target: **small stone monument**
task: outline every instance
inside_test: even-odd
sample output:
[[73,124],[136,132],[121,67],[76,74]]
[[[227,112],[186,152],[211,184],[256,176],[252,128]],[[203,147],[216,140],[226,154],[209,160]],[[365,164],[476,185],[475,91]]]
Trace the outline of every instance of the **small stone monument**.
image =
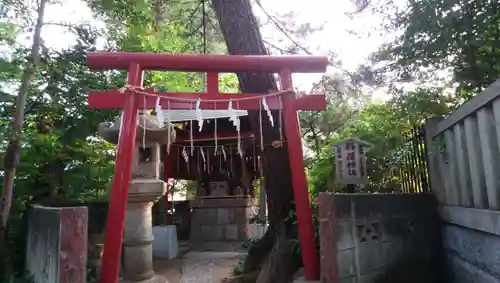
[[367,171],[366,168],[366,152],[369,144],[359,139],[351,137],[333,145],[336,163],[336,182],[343,184],[350,185],[363,184],[366,180]]
[[[158,201],[166,192],[166,183],[159,179],[160,169],[160,163],[161,145],[175,140],[175,132],[170,124],[160,127],[155,116],[150,115],[150,111],[140,111],[138,118],[138,125],[132,171],[132,178],[129,188],[124,233],[122,256],[122,282],[139,282],[143,283],[150,282],[167,282],[167,280],[155,274],[153,270],[152,245],[153,240],[152,219],[151,209],[154,202]],[[99,133],[105,140],[117,144],[120,128],[120,118],[112,124],[102,122],[99,126]]]
[[213,181],[209,183],[210,190],[209,188],[210,193],[211,191],[210,195],[214,197],[223,197],[228,195],[228,189],[229,191],[228,182],[226,181]]

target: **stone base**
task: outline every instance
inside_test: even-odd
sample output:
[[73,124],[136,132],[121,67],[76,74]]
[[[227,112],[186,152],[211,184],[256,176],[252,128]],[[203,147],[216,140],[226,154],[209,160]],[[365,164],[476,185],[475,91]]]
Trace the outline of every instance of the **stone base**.
[[153,234],[154,238],[153,243],[153,259],[164,259],[169,260],[174,258],[179,255],[179,242],[178,244],[176,225],[168,225],[166,226],[157,226],[153,227]]
[[143,280],[144,281],[140,281],[134,282],[136,281],[130,281],[120,280],[119,283],[169,283],[169,281],[164,277],[160,275],[155,275],[155,276],[149,279]]
[[248,196],[233,196],[235,197],[212,198],[203,198],[192,200],[190,204],[192,209],[192,215],[190,237],[190,243],[193,248],[215,242],[240,242],[249,238],[249,218],[254,212],[252,208],[255,200]]

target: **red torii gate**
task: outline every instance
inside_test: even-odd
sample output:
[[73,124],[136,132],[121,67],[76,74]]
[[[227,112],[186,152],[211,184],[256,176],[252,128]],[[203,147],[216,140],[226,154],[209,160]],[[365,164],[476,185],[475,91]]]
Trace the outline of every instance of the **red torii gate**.
[[[195,101],[200,98],[200,109],[227,109],[229,99],[249,98],[233,105],[233,109],[252,110],[261,110],[260,99],[265,94],[269,108],[273,110],[280,109],[279,96],[271,96],[267,93],[257,94],[225,94],[219,92],[218,73],[257,72],[279,73],[282,91],[278,93],[283,99],[283,119],[285,128],[299,228],[299,235],[306,280],[319,280],[318,254],[316,247],[306,176],[304,168],[302,144],[297,110],[326,110],[326,100],[324,95],[307,95],[297,96],[293,90],[291,72],[316,73],[325,72],[329,59],[324,56],[274,56],[165,54],[110,52],[92,52],[87,55],[87,65],[92,70],[104,70],[119,69],[128,71],[126,91],[118,89],[89,92],[88,103],[89,108],[124,109],[120,135],[106,227],[104,248],[101,268],[100,283],[114,283],[118,281],[126,206],[128,197],[128,186],[131,179],[131,169],[137,127],[138,109],[154,109],[157,97],[162,97],[161,105],[170,109],[192,109],[192,102],[179,101],[171,98],[177,96]],[[161,93],[151,89],[136,91],[143,86],[143,70],[183,71],[188,72],[207,72],[207,91],[195,93],[171,92]]]

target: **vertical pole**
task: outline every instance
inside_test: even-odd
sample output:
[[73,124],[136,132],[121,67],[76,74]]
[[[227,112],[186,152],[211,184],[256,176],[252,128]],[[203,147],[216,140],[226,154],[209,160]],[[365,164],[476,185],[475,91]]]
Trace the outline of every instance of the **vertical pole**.
[[429,176],[429,184],[428,190],[436,195],[441,204],[446,204],[446,197],[445,190],[442,180],[444,172],[440,172],[439,159],[440,152],[438,147],[434,143],[434,137],[439,121],[443,118],[439,117],[433,117],[425,121],[424,134],[425,143],[424,146],[425,153],[427,157],[427,169]]
[[411,159],[412,167],[414,172],[414,176],[415,192],[421,192],[422,187],[420,175],[419,170],[420,168],[418,164],[418,160],[416,146],[415,142],[416,134],[414,128],[412,128],[411,133],[410,142],[409,140],[411,151]]
[[420,127],[416,127],[414,133],[414,147],[417,154],[420,181],[422,190],[422,192],[428,192],[428,188],[426,170],[426,158],[423,152],[421,147],[423,142],[423,137],[422,132],[424,129],[423,125]]
[[[123,95],[127,98],[123,110],[123,116],[115,163],[115,167],[106,226],[105,238],[100,279],[99,283],[117,283],[118,281],[122,247],[124,226],[128,196],[128,187],[130,183],[137,128],[138,108],[139,99],[135,93],[127,91]],[[127,84],[133,86],[142,86],[142,70],[139,64],[132,64],[129,68],[128,73]]]
[[208,72],[206,75],[206,92],[214,95],[219,93],[219,86],[218,81],[219,77],[219,73],[215,72]]
[[[294,103],[295,99],[295,95],[286,93],[283,97],[283,112],[288,149],[290,161],[290,166],[292,177],[293,188],[297,214],[300,243],[304,268],[304,275],[306,280],[313,281],[319,279],[318,253],[316,245],[312,216],[312,210],[310,206],[308,190],[304,164],[303,159],[303,151],[300,131],[300,127],[297,114]],[[281,86],[282,90],[293,90],[291,72],[287,70],[280,73]]]
[[169,153],[165,150],[164,159],[164,182],[165,180],[167,186],[167,190],[163,198],[164,199],[165,209],[165,225],[169,225],[169,216],[168,209],[169,211],[168,197],[170,189],[168,179],[169,181],[170,176],[172,176],[172,166],[171,157]]
[[262,155],[258,155],[258,168],[260,177],[260,181],[259,202],[259,215],[262,219],[266,219],[267,217],[267,195],[265,185],[265,179],[263,171],[262,160]]

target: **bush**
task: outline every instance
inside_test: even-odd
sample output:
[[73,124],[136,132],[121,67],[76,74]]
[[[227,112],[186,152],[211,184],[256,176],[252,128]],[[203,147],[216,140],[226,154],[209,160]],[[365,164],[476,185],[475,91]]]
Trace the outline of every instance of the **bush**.
[[245,263],[246,258],[241,260],[233,267],[233,272],[232,272],[234,276],[238,276],[243,274],[244,263]]
[[248,249],[252,246],[258,243],[259,239],[258,237],[254,237],[250,238],[241,242],[241,246],[246,249]]

